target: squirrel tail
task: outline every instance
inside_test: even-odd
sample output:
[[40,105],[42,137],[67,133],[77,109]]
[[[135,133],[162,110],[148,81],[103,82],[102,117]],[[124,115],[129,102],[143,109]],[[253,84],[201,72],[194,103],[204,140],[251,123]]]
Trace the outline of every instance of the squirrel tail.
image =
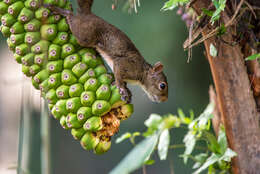
[[77,0],[78,4],[78,6],[80,13],[89,14],[91,13],[91,8],[94,0]]

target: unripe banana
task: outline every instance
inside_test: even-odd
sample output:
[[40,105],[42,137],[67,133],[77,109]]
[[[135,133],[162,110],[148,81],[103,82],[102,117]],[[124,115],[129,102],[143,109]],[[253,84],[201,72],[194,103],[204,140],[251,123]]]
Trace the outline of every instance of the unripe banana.
[[29,53],[27,54],[21,58],[22,64],[27,66],[31,66],[34,62],[34,53]]
[[48,59],[51,60],[58,60],[60,58],[61,48],[60,46],[55,44],[51,44],[48,51]]
[[45,98],[48,102],[48,106],[53,116],[58,120],[64,129],[71,129],[71,133],[76,140],[79,140],[83,148],[89,150],[93,150],[97,154],[101,154],[109,150],[111,143],[111,136],[117,132],[121,121],[127,118],[133,113],[133,106],[122,101],[118,90],[115,85],[111,85],[113,79],[113,75],[109,74],[101,58],[94,49],[81,47],[78,43],[76,38],[71,32],[65,18],[59,15],[52,14],[50,11],[42,6],[43,3],[55,5],[65,9],[72,10],[70,2],[63,0],[0,0],[0,13],[1,25],[0,30],[7,39],[8,48],[14,53],[14,58],[17,63],[21,64],[23,73],[27,76],[31,78],[33,86],[41,91],[41,96]]
[[64,68],[69,69],[70,69],[76,64],[81,61],[79,60],[81,59],[79,55],[77,54],[73,54],[69,56],[67,56],[64,60]]
[[56,93],[58,97],[58,98],[63,99],[69,98],[69,86],[65,85],[61,85],[61,86],[57,88]]
[[24,25],[22,23],[18,22],[14,23],[10,29],[10,32],[13,34],[19,34],[24,33],[25,29],[24,31]]
[[31,75],[32,76],[33,76],[41,70],[41,67],[38,65],[36,64],[32,64],[34,65],[30,66],[29,71]]
[[77,118],[81,123],[85,123],[86,120],[92,116],[92,108],[90,107],[80,107],[77,112]]
[[33,45],[40,41],[41,37],[40,32],[27,32],[25,35],[25,37],[24,42],[29,45]]
[[109,100],[111,93],[111,92],[110,88],[108,84],[102,84],[96,91],[96,96],[98,100]]
[[34,18],[34,14],[33,11],[29,10],[31,9],[23,8],[20,13],[18,17],[18,21],[22,23],[26,23],[30,21],[30,20]]
[[7,27],[11,27],[16,21],[16,20],[11,14],[7,13],[5,14],[1,17],[1,19],[2,25]]
[[40,21],[36,19],[33,19],[26,24],[24,26],[25,31],[30,32],[34,32],[39,31],[41,26],[41,22]]
[[69,113],[66,118],[67,127],[70,128],[76,128],[77,129],[82,127],[82,124],[78,121],[77,116],[76,114],[70,113]]
[[82,137],[86,132],[82,127],[77,129],[73,128],[71,131],[71,133],[74,138],[74,139],[79,140],[81,140]]
[[110,103],[104,100],[97,100],[93,103],[92,108],[92,112],[94,115],[101,116],[105,114],[111,110],[111,106]]
[[23,8],[24,7],[24,3],[20,1],[18,1],[8,7],[8,13],[15,17],[17,17],[20,12]]
[[81,76],[88,68],[88,67],[85,63],[81,62],[77,63],[77,64],[73,66],[72,71],[77,77],[81,77]]
[[38,54],[42,53],[46,53],[46,52],[48,49],[50,43],[49,42],[45,40],[42,40],[36,43],[36,44],[32,46],[31,51],[34,53]]
[[42,67],[47,63],[47,54],[45,53],[41,53],[43,54],[36,54],[34,58],[34,63]]
[[56,37],[53,42],[55,44],[61,45],[61,46],[67,43],[68,42],[68,38],[69,36],[67,32],[58,32],[57,36]]
[[103,127],[102,119],[100,117],[94,116],[90,118],[84,123],[83,127],[86,131],[90,131],[95,132],[101,130]]
[[58,99],[56,95],[56,91],[54,89],[50,89],[46,94],[46,96],[45,96],[48,102],[48,103],[53,104],[55,104],[56,103]]
[[94,151],[95,153],[100,155],[101,154],[105,153],[106,152],[110,149],[111,145],[111,141],[101,140],[96,147]]
[[70,98],[71,97],[80,97],[81,94],[84,90],[84,88],[82,84],[78,83],[71,85],[69,91]]
[[78,109],[82,106],[80,99],[80,97],[75,97],[68,99],[66,105],[67,112],[68,111],[72,113],[76,113]]
[[28,45],[24,43],[22,44],[21,44],[17,46],[16,45],[15,52],[17,54],[23,56],[27,54],[28,52],[29,54],[30,49],[29,45]]
[[67,85],[71,85],[77,82],[77,79],[73,72],[70,70],[66,69],[62,71],[62,83],[66,84]]
[[100,86],[100,82],[95,78],[91,78],[87,80],[84,85],[84,89],[87,91],[94,91],[95,92],[98,88]]
[[50,41],[54,40],[57,34],[57,25],[53,24],[50,24],[46,25],[42,25],[41,29],[40,33],[41,32],[42,39],[48,40]]
[[95,77],[95,73],[93,69],[91,68],[90,68],[79,78],[79,82],[82,84],[86,84],[85,83],[89,78],[91,78]]
[[75,51],[75,49],[73,45],[69,43],[66,44],[62,46],[61,57],[61,58],[65,59],[64,58],[74,53]]
[[49,74],[57,73],[62,71],[63,69],[63,60],[58,60],[54,61],[49,61],[46,68]]
[[41,1],[39,0],[26,0],[24,4],[26,8],[33,10],[35,10],[40,7]]
[[[61,86],[61,73],[56,73],[51,75],[50,74],[48,81],[48,88],[51,88],[56,89],[60,84]],[[58,98],[60,98],[59,96]]]
[[99,138],[92,133],[90,132],[86,132],[81,139],[81,144],[84,149],[89,150],[95,149],[99,142],[100,141]]
[[40,7],[37,11],[36,9],[35,15],[36,19],[43,21],[48,19],[46,18],[48,18],[50,14],[50,10],[47,9],[43,7]]
[[82,92],[80,99],[81,97],[81,101],[82,105],[89,107],[91,107],[93,103],[96,99],[95,94],[93,91],[86,91]]

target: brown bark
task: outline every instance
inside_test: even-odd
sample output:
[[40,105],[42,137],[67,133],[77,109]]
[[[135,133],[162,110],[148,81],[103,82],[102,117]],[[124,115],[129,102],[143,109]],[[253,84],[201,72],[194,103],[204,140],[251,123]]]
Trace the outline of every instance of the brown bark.
[[[219,106],[219,111],[225,127],[229,145],[238,155],[238,156],[232,159],[232,170],[234,174],[260,174],[260,136],[256,103],[252,92],[243,54],[239,45],[231,46],[220,41],[216,36],[214,36],[204,41],[204,43],[216,90],[217,96],[217,102]],[[212,1],[204,0],[197,0],[192,6],[196,12],[200,14],[202,7],[207,8]],[[221,38],[226,41],[232,42],[232,36],[235,32],[235,28],[229,27],[227,33]],[[215,58],[210,55],[210,45],[212,44],[218,49],[218,54]],[[221,20],[222,23],[226,23],[232,18],[225,12],[223,12]],[[203,31],[202,36],[205,37],[214,27],[209,26]]]

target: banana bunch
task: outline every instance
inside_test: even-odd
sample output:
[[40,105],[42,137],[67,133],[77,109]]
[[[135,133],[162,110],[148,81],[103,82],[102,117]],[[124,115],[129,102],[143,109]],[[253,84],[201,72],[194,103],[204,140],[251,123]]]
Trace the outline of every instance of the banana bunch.
[[49,10],[43,7],[41,3],[52,4],[62,8],[72,10],[70,2],[63,0],[23,0],[1,0],[0,5],[1,31],[4,36],[8,37],[7,42],[9,48],[14,54],[14,58],[18,63],[22,65],[22,71],[26,76],[31,78],[33,86],[41,91],[42,96],[47,100],[52,114],[60,123],[63,128],[69,130],[75,139],[79,140],[83,148],[87,150],[94,150],[95,153],[101,154],[107,151],[111,145],[111,138],[118,130],[120,125],[120,121],[128,118],[133,113],[133,106],[122,101],[118,89],[112,84],[113,78],[113,74],[108,73],[101,58],[93,49],[80,47],[76,39],[72,34],[64,17],[52,14]]

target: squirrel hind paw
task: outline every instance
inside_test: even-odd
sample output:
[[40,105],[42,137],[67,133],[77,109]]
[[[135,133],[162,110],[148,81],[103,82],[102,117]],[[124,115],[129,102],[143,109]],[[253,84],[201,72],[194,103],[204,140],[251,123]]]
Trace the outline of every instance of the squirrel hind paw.
[[121,100],[125,101],[127,103],[131,103],[131,100],[132,96],[131,91],[127,88],[119,88],[119,92],[121,96]]

